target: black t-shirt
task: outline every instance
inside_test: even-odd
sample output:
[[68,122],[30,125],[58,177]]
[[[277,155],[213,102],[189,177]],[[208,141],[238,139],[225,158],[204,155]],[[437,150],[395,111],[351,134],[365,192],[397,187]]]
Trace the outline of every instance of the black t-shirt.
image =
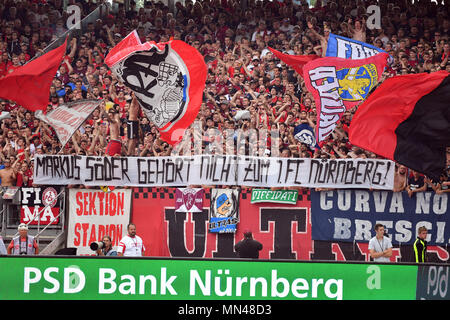
[[417,180],[413,177],[415,176],[412,176],[408,178],[408,185],[409,185],[411,190],[414,190],[420,188],[424,185],[424,178],[423,176],[419,176]]
[[243,258],[259,258],[259,252],[262,248],[263,247],[261,243],[253,239],[244,239],[240,241],[235,245],[235,249],[237,252],[238,257]]

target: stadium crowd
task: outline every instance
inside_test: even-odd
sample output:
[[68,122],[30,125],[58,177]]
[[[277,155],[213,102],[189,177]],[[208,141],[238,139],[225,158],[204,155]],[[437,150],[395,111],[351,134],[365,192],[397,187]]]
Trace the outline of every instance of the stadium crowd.
[[[78,130],[63,150],[52,128],[35,117],[33,113],[17,105],[12,101],[1,101],[0,110],[10,113],[1,120],[0,141],[0,159],[7,172],[0,170],[3,185],[31,186],[34,153],[53,154],[83,154],[104,155],[110,136],[109,108],[117,109],[120,120],[121,155],[138,156],[164,156],[173,153],[173,147],[161,140],[157,129],[141,112],[138,141],[135,148],[127,149],[127,123],[132,93],[116,79],[104,62],[107,52],[131,31],[137,30],[142,42],[149,41],[164,42],[170,39],[181,39],[198,49],[204,57],[208,70],[203,102],[197,120],[205,133],[202,137],[204,150],[216,136],[206,133],[233,129],[278,130],[280,154],[286,157],[344,158],[375,158],[375,154],[351,145],[348,138],[349,125],[356,108],[345,112],[335,131],[320,150],[313,151],[294,137],[294,127],[304,122],[315,128],[316,110],[312,95],[306,89],[302,77],[275,57],[268,47],[293,55],[324,54],[327,36],[330,32],[372,44],[386,50],[395,60],[384,72],[382,80],[395,75],[443,70],[450,71],[449,46],[450,7],[421,1],[411,4],[407,1],[380,1],[381,13],[381,29],[368,29],[365,23],[370,16],[365,7],[378,1],[332,0],[322,6],[320,1],[311,9],[305,1],[295,5],[292,0],[276,1],[248,1],[245,10],[238,1],[221,0],[185,1],[184,5],[180,2],[176,3],[174,12],[160,2],[146,1],[144,7],[138,9],[132,0],[129,12],[121,4],[118,11],[89,24],[82,34],[69,42],[67,53],[51,85],[48,111],[68,102],[84,99],[103,99],[103,103]],[[63,9],[62,0],[7,0],[0,3],[0,77],[5,76],[27,62],[65,32],[68,15]],[[398,165],[395,191],[408,190],[408,169]],[[72,1],[68,4],[79,4],[83,18],[97,6],[90,1]],[[434,185],[422,176],[425,184],[439,192],[448,191],[448,178],[444,176],[441,184]],[[258,149],[261,156],[269,154],[270,144]]]

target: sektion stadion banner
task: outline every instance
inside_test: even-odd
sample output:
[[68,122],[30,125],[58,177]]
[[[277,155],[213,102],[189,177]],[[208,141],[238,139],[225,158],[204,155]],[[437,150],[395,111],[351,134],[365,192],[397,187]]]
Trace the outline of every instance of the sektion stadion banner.
[[142,187],[204,185],[216,185],[256,187],[299,187],[358,188],[392,190],[394,177],[394,162],[389,160],[371,159],[325,159],[261,157],[222,155],[206,155],[162,157],[107,157],[85,156],[55,155],[36,155],[34,170],[34,183],[39,184],[80,184],[90,186],[133,186]]
[[91,255],[96,253],[88,246],[93,242],[102,241],[103,236],[107,235],[111,236],[112,244],[115,248],[123,236],[127,235],[127,225],[130,221],[131,199],[131,189],[115,189],[110,192],[105,192],[101,190],[87,189],[69,189],[69,217],[67,247],[77,247],[77,255]]

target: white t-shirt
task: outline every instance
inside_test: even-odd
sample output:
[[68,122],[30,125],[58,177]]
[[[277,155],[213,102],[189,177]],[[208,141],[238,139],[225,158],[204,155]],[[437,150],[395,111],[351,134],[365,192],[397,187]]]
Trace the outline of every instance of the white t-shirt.
[[145,251],[145,247],[144,247],[142,238],[136,235],[134,237],[130,237],[129,235],[124,236],[119,243],[117,252],[119,253],[123,253],[123,256],[143,256],[143,252]]
[[[370,239],[368,247],[369,250],[373,249],[375,252],[379,253],[384,251],[392,247],[391,239],[389,237],[383,236],[383,239],[380,240],[376,238],[376,236],[371,239]],[[390,258],[388,257],[379,257],[372,259],[376,262],[390,262]]]

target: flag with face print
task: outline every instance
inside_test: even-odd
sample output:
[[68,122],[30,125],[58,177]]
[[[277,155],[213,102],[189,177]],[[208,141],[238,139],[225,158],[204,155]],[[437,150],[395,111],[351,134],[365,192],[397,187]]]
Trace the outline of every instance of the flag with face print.
[[105,63],[110,67],[113,73],[124,85],[133,90],[134,94],[146,116],[159,130],[162,139],[172,145],[181,141],[185,131],[197,116],[201,105],[206,78],[207,70],[203,57],[195,48],[180,40],[173,40],[163,43],[149,42],[141,43],[136,31],[133,31],[111,50],[105,59]]
[[232,233],[236,232],[236,226],[239,220],[239,191],[235,189],[212,189],[211,192],[210,208],[209,227],[209,232],[228,233]]

